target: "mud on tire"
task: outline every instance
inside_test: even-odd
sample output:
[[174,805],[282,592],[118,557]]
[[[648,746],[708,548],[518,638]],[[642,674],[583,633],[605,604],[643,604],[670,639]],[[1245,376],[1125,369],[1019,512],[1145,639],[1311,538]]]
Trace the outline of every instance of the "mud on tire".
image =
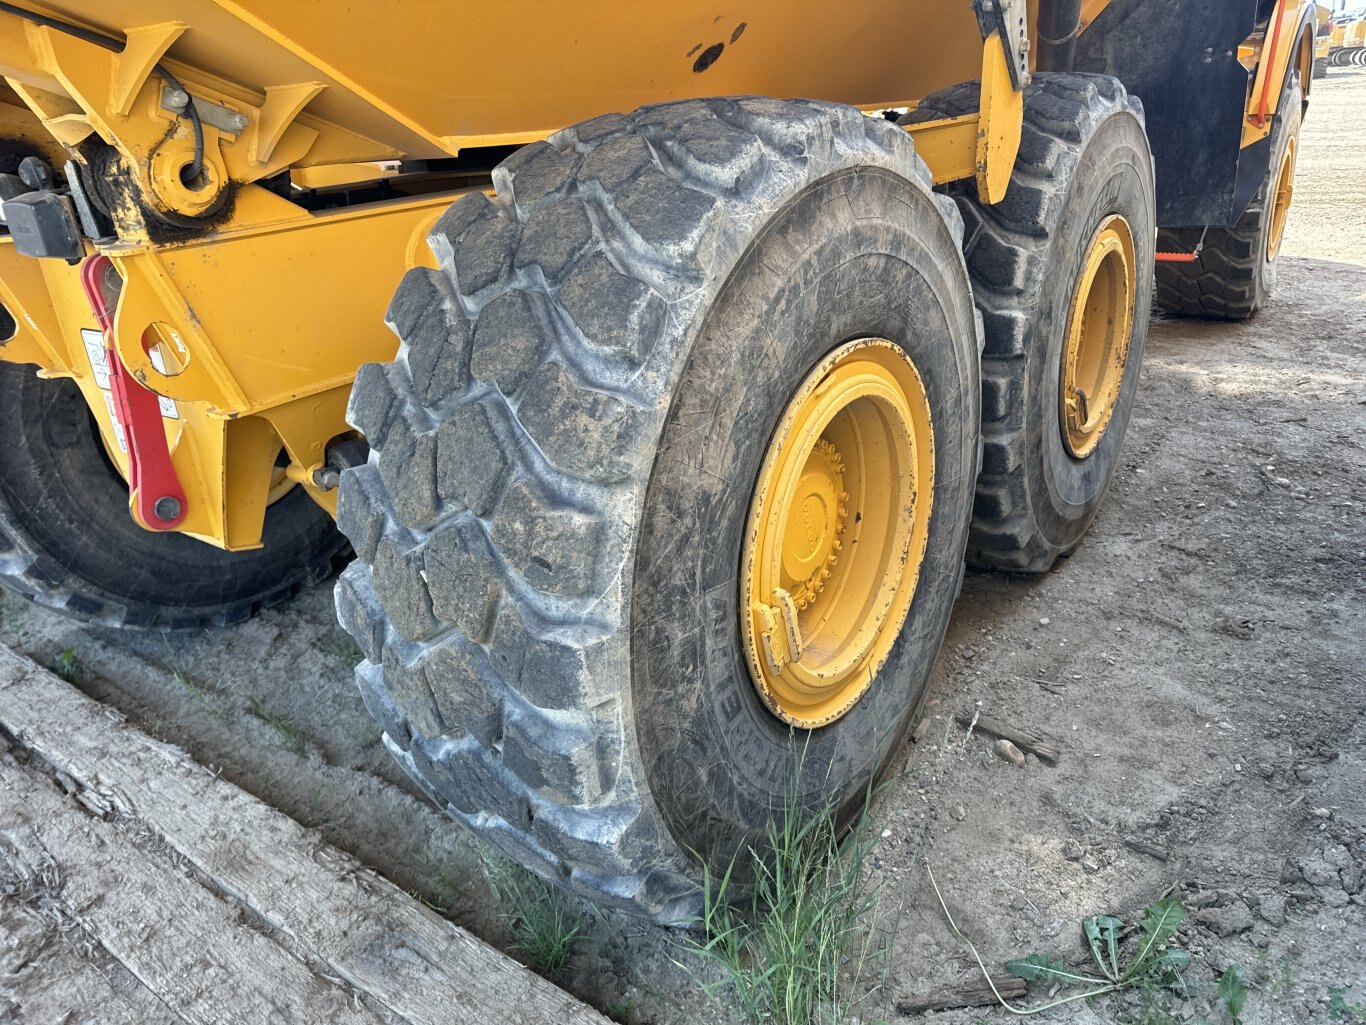
[[[865,702],[858,729],[877,735],[865,750],[837,723],[806,755],[813,779],[830,768],[842,801],[884,767],[914,712],[958,586],[977,451],[977,336],[953,204],[936,195],[906,133],[835,103],[742,99],[678,102],[596,119],[521,149],[495,172],[496,198],[475,194],[454,203],[428,237],[441,269],[408,272],[387,318],[402,342],[396,362],[361,368],[348,416],[372,444],[370,463],[343,475],[339,521],[359,555],[337,585],[338,616],[365,652],[357,680],[393,754],[440,806],[514,858],[575,891],[667,923],[696,911],[698,870],[685,851],[734,852],[780,805],[792,735],[771,716],[745,752],[725,751],[727,713],[758,723],[758,699],[739,656],[734,523],[742,521],[774,418],[813,363],[850,336],[911,337],[910,322],[931,324],[918,342],[944,422],[936,500],[942,507],[923,586],[880,698]],[[827,262],[844,239],[868,275],[838,277]],[[783,326],[820,324],[808,337]]]
[[[978,483],[968,560],[979,567],[1041,573],[1076,547],[1099,508],[1116,465],[1138,381],[1146,330],[1155,210],[1153,171],[1140,104],[1116,79],[1104,75],[1037,74],[1025,93],[1023,130],[1019,154],[1005,198],[996,205],[981,204],[971,181],[949,186],[966,222],[964,247],[986,335],[983,363],[983,467]],[[1125,370],[1113,414],[1097,448],[1081,460],[1064,449],[1059,430],[1060,363],[1075,284],[1097,224],[1114,212],[1126,217],[1136,242],[1137,264],[1134,317]],[[902,123],[915,123],[977,112],[979,85],[973,81],[930,95]]]

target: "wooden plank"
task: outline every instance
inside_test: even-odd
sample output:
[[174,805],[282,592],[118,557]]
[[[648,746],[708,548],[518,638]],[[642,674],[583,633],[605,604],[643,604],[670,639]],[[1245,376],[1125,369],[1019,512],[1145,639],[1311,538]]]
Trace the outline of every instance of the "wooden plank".
[[0,818],[28,849],[42,851],[61,877],[59,905],[187,1025],[219,1025],[229,1008],[231,1020],[247,1022],[329,1021],[351,1025],[380,1025],[385,1019],[351,1005],[353,993],[321,978],[261,932],[237,922],[237,910],[172,865],[164,852],[132,839],[142,823],[101,820],[80,809],[45,778],[11,763],[0,765]]
[[42,756],[112,806],[133,811],[203,873],[339,977],[415,1025],[606,1025],[607,1019],[404,894],[391,883],[321,841],[317,835],[194,763],[185,753],[111,718],[111,710],[85,697],[30,660],[0,648],[0,723]]
[[[59,1022],[77,1012],[80,1025],[183,1025],[183,1019],[171,1012],[77,923],[66,917],[57,920],[49,903],[40,910],[8,897],[0,900],[0,1023]],[[73,994],[79,994],[79,1006],[73,1006]],[[0,833],[0,844],[7,838]]]

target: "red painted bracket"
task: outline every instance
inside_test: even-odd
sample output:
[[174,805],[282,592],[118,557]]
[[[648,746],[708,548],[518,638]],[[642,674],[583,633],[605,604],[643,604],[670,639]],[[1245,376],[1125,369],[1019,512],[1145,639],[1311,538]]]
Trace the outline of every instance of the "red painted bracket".
[[1193,263],[1197,261],[1199,254],[1198,248],[1195,252],[1188,253],[1170,252],[1155,252],[1155,260],[1158,262],[1181,263]]
[[127,442],[129,461],[129,485],[133,516],[142,526],[155,531],[173,530],[184,520],[187,512],[187,498],[171,459],[157,394],[144,386],[129,373],[119,357],[113,343],[113,312],[100,286],[106,274],[112,271],[112,264],[108,257],[98,254],[84,260],[81,271],[81,281],[104,339],[115,418]]

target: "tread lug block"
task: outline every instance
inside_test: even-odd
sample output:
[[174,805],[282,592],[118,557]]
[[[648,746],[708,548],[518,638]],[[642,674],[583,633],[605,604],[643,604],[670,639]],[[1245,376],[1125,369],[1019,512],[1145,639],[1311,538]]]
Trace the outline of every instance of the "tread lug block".
[[637,433],[640,419],[632,406],[608,394],[579,387],[560,364],[552,362],[543,365],[531,380],[520,400],[518,412],[522,425],[554,467],[589,481],[605,483],[621,480],[629,471],[638,452],[632,441]]
[[736,101],[740,115],[737,119],[742,126],[752,131],[767,145],[786,157],[824,163],[835,158],[835,139],[855,132],[866,140],[860,115],[851,108],[811,101],[786,101],[761,97],[750,97]]
[[[984,224],[974,237],[970,260],[977,279],[993,293],[1015,301],[1029,289],[1032,269],[1028,252],[1003,237],[1003,230],[998,226]],[[988,341],[988,347],[992,349],[992,342]]]
[[999,360],[993,360],[993,373],[987,373],[984,366],[983,381],[983,417],[991,421],[1002,421],[1009,417],[1013,411],[1019,411],[1021,407],[1019,373],[1008,363],[1001,367]]
[[640,886],[640,866],[649,859],[652,848],[661,838],[651,835],[638,835],[649,832],[641,820],[641,810],[637,805],[605,803],[590,808],[537,800],[533,809],[537,825],[532,829],[535,839],[565,864],[592,864],[599,867],[628,893],[635,894]]
[[599,757],[599,729],[585,713],[534,709],[530,706],[510,704],[504,708],[502,756],[504,763],[534,791],[550,801],[573,805],[594,803],[602,798],[606,789]]
[[406,335],[402,353],[416,397],[427,406],[434,406],[466,392],[470,382],[470,357],[472,341],[472,330],[470,322],[451,300],[430,306],[428,315],[418,320]]
[[584,256],[593,249],[597,242],[586,202],[576,196],[542,209],[531,215],[523,231],[514,262],[518,271],[534,265],[539,267],[546,281],[551,284],[559,283]]
[[438,736],[446,734],[450,728],[439,713],[422,664],[410,664],[405,661],[401,646],[390,644],[383,648],[381,667],[393,701],[402,711],[405,719],[413,731],[423,736]]
[[571,146],[582,152],[590,150],[605,141],[614,138],[631,129],[632,123],[628,118],[620,114],[610,113],[595,118],[554,135],[548,141],[560,148]]
[[[1099,508],[1117,463],[1137,383],[1146,331],[1153,258],[1146,241],[1154,236],[1155,199],[1152,163],[1140,106],[1117,80],[1099,75],[1040,73],[1026,90],[1021,146],[1004,201],[991,207],[979,202],[973,182],[948,185],[967,225],[966,253],[984,329],[982,462],[968,560],[975,565],[1018,572],[1043,572],[1076,547]],[[1087,380],[1105,419],[1085,418],[1090,434],[1079,450],[1073,438],[1078,399],[1065,406],[1062,395],[1065,368],[1108,367],[1099,382]],[[968,83],[929,96],[902,121],[913,124],[976,111],[977,83]],[[1111,276],[1086,295],[1127,295],[1101,322],[1120,326],[1108,332],[1082,332],[1074,308],[1089,308],[1079,292],[1102,273]],[[1084,363],[1078,355],[1082,347],[1094,347]]]
[[467,234],[479,225],[500,220],[501,212],[496,203],[483,192],[474,192],[465,195],[455,201],[434,224],[427,237],[429,247],[437,258],[443,270],[449,272],[452,266],[456,249],[462,245]]
[[714,189],[747,191],[766,168],[764,148],[751,134],[735,129],[718,120],[690,121],[679,126],[677,133],[656,132],[654,123],[647,121],[642,128],[659,140],[658,145],[663,153],[690,177]]
[[424,430],[427,425],[405,415],[396,420],[378,457],[378,467],[381,483],[392,499],[392,507],[400,523],[414,531],[437,516],[438,502],[436,483],[436,432]]
[[457,739],[438,737],[415,742],[411,750],[415,772],[433,782],[444,800],[461,813],[472,816],[496,815],[519,830],[528,830],[533,820],[530,799],[525,787],[493,754],[472,736],[467,735]]
[[374,590],[384,614],[400,636],[409,641],[423,640],[436,632],[438,625],[432,613],[432,601],[424,576],[422,549],[403,550],[393,537],[385,536],[378,545],[372,570]]
[[1024,173],[1039,176],[1054,176],[1060,173],[1060,163],[1071,159],[1069,148],[1061,141],[1046,132],[1027,129],[1022,131],[1021,140],[1016,162],[1016,168]]
[[640,135],[628,134],[613,138],[599,144],[584,161],[582,167],[582,177],[586,183],[596,183],[605,194],[613,195],[646,169],[653,166],[653,153],[647,140]]
[[[1007,307],[1000,309],[982,309],[982,316],[985,339],[984,356],[998,360],[1023,360],[1027,355],[1030,336],[1031,321],[1027,312],[1018,308]],[[1008,406],[1000,415],[1004,416],[1010,411]]]
[[499,215],[479,218],[461,237],[454,251],[453,264],[457,282],[462,293],[470,297],[476,297],[506,282],[513,269],[513,261],[520,239],[521,227],[515,220]]
[[488,303],[481,312],[475,332],[471,369],[475,377],[483,381],[495,383],[504,395],[514,395],[541,363],[547,344],[548,331],[544,326],[533,296],[525,291],[515,289],[503,293]]
[[385,681],[383,669],[378,662],[364,661],[356,667],[355,676],[358,687],[367,710],[384,731],[387,745],[392,749],[406,754],[411,738],[406,718],[396,702]]
[[[566,598],[599,595],[607,583],[599,577],[600,565],[613,561],[611,554],[600,560],[585,561],[574,553],[605,551],[609,553],[620,548],[620,541],[613,546],[601,519],[555,504],[529,481],[520,478],[510,486],[497,519],[492,528],[492,540],[510,567],[530,586],[541,592]],[[618,550],[617,559],[626,554]]]
[[364,434],[371,447],[372,452],[385,444],[391,424],[400,413],[400,399],[390,376],[396,371],[393,364],[368,363],[359,367],[347,409],[346,418],[348,423]]
[[501,589],[494,563],[495,556],[478,521],[464,519],[452,523],[435,534],[423,547],[424,576],[428,584],[432,611],[441,622],[455,626],[470,640],[482,641],[491,628],[492,618],[501,595]]
[[383,485],[378,476],[378,468],[371,463],[344,472],[353,479],[349,487],[340,490],[338,498],[338,528],[349,538],[356,553],[365,562],[372,562],[377,544],[384,531],[385,512],[381,505],[385,500]]
[[415,267],[406,271],[386,312],[385,322],[401,340],[413,332],[419,321],[429,317],[436,310],[445,309],[452,298],[439,272],[426,267]]
[[378,599],[373,590],[370,572],[359,564],[353,564],[340,575],[334,591],[335,606],[339,623],[355,640],[365,658],[374,663],[380,662],[385,637],[384,620]]
[[[850,810],[891,762],[920,702],[960,579],[980,448],[980,340],[955,211],[942,205],[908,136],[844,106],[806,101],[711,99],[659,105],[574,126],[519,151],[495,172],[496,199],[472,194],[452,205],[429,234],[438,275],[414,275],[401,287],[430,304],[426,313],[397,300],[391,314],[410,367],[437,313],[471,318],[469,388],[422,388],[373,368],[357,378],[362,419],[393,436],[365,474],[344,474],[342,504],[362,562],[337,598],[369,657],[382,639],[383,664],[366,663],[358,679],[398,761],[447,812],[499,849],[569,890],[671,924],[700,909],[698,850],[712,866],[760,837],[766,817],[787,798],[791,732],[736,670],[742,620],[734,608],[741,534],[764,453],[783,408],[820,361],[851,337],[888,338],[927,379],[935,427],[933,508],[912,614],[868,700],[813,738],[818,777],[831,774]],[[425,521],[427,494],[400,508],[400,494],[425,436],[434,435],[435,516]]]
[[488,516],[503,490],[512,464],[507,446],[499,436],[493,400],[486,399],[460,406],[437,428],[436,467],[438,492],[442,499],[461,505],[477,516]]
[[705,192],[675,184],[659,169],[652,165],[645,168],[623,186],[615,201],[615,208],[634,234],[657,255],[682,268],[696,262],[703,247],[704,233],[711,226],[708,216],[717,201]]
[[493,180],[499,195],[511,201],[519,216],[526,217],[565,191],[573,177],[578,165],[578,157],[571,152],[563,152],[546,142],[534,142],[517,150],[493,171]]
[[981,522],[999,522],[1008,520],[1014,510],[1014,501],[1008,486],[991,483],[980,477],[974,507],[974,515]]
[[446,727],[442,732],[455,736],[467,733],[491,751],[497,751],[502,742],[503,732],[502,693],[505,687],[494,672],[483,649],[463,638],[453,636],[435,648],[423,660],[424,676],[430,688],[427,697]]
[[490,659],[501,679],[533,704],[546,709],[596,708],[613,701],[616,692],[610,681],[627,670],[620,660],[612,660],[610,647],[602,642],[543,639],[530,633],[522,618],[510,604],[504,604],[498,611],[488,649]]
[[591,349],[636,366],[653,347],[661,332],[667,308],[662,298],[640,280],[618,272],[604,253],[598,253],[581,263],[560,288],[559,300]]

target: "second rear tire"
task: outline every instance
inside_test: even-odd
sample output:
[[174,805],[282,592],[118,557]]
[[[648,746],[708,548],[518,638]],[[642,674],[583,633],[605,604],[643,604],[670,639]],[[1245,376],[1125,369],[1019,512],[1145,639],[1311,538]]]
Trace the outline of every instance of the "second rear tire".
[[[983,467],[978,483],[968,558],[977,567],[1039,573],[1076,548],[1100,507],[1118,461],[1137,386],[1147,326],[1155,227],[1154,172],[1140,105],[1115,78],[1061,72],[1035,75],[1025,93],[1023,130],[1018,158],[1004,200],[992,206],[981,202],[971,181],[948,186],[966,221],[965,251],[985,329],[983,368]],[[909,124],[974,113],[978,102],[978,83],[966,83],[928,97],[902,121]]]

